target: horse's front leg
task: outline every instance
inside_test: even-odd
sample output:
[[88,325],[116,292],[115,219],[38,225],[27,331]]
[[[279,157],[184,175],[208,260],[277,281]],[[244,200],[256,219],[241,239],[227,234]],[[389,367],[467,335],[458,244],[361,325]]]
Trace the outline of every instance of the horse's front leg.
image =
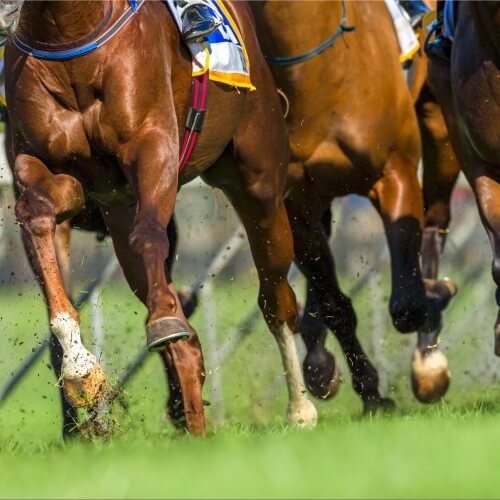
[[[117,254],[130,285],[147,307],[148,315],[146,326],[148,348],[153,351],[162,351],[168,367],[171,388],[179,386],[183,396],[179,404],[183,405],[187,429],[194,434],[205,434],[205,423],[201,391],[204,379],[203,359],[199,342],[195,333],[185,317],[173,284],[169,283],[166,263],[169,252],[169,242],[167,234],[167,225],[172,218],[177,190],[177,178],[178,156],[176,141],[167,142],[164,131],[149,131],[126,147],[123,162],[125,172],[136,193],[137,201],[133,221],[126,213],[126,209],[103,209],[102,213],[110,230]],[[179,340],[187,340],[187,342],[175,342]]]
[[[450,143],[448,132],[441,109],[428,89],[424,88],[418,103],[417,108],[422,141],[424,212],[425,210],[424,228],[422,242],[422,271],[426,286],[429,305],[427,321],[418,329],[418,343],[414,361],[414,387],[417,398],[424,402],[431,402],[442,395],[441,391],[435,392],[433,388],[433,376],[426,382],[427,374],[433,371],[426,368],[428,357],[439,360],[439,355],[432,354],[437,346],[442,325],[442,312],[457,288],[450,280],[437,281],[440,261],[444,247],[450,219],[450,205],[452,192],[461,169]],[[421,376],[415,376],[416,372],[421,372]],[[419,370],[422,365],[424,370]]]
[[16,205],[16,216],[23,230],[25,246],[33,269],[44,291],[49,310],[51,331],[60,343],[62,350],[61,374],[64,393],[67,399],[75,407],[92,407],[103,397],[106,385],[106,378],[94,355],[89,352],[82,344],[80,333],[80,320],[65,291],[61,273],[57,262],[55,242],[56,223],[72,216],[80,210],[85,202],[82,186],[75,178],[67,175],[53,175],[40,160],[30,155],[20,154],[15,161],[15,178],[20,193]]
[[[395,327],[403,333],[413,332],[425,325],[430,308],[436,303],[443,309],[455,291],[447,283],[433,282],[424,282],[420,271],[419,256],[421,241],[423,211],[421,191],[417,179],[415,166],[400,153],[394,151],[386,165],[383,177],[375,184],[371,194],[371,198],[383,219],[391,257],[392,279],[392,293],[390,303],[390,310]],[[419,342],[415,351],[412,368],[414,394],[422,401],[436,400],[446,392],[449,384],[449,372],[446,358],[438,349],[437,341],[431,346],[423,346]]]

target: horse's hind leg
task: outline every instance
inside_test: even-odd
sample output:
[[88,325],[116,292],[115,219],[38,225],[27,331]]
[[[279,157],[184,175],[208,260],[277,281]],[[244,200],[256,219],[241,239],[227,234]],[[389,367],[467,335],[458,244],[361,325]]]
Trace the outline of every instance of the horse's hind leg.
[[[308,397],[293,335],[297,314],[295,295],[288,281],[287,276],[293,257],[293,241],[290,227],[282,196],[287,165],[288,146],[277,94],[264,107],[255,92],[249,95],[250,123],[243,123],[235,139],[236,159],[240,162],[236,164],[231,153],[227,152],[217,165],[208,170],[203,177],[209,184],[219,186],[229,198],[245,226],[259,278],[260,285],[258,302],[267,324],[279,346],[287,382],[289,401],[287,415],[290,424],[300,426],[315,425],[317,418],[316,409]],[[272,81],[256,82],[260,95],[273,89]]]
[[[296,261],[307,278],[318,298],[322,316],[326,324],[334,333],[342,348],[352,375],[353,387],[362,399],[365,412],[370,412],[378,407],[392,406],[392,402],[381,397],[378,388],[379,381],[377,372],[365,353],[356,335],[356,316],[350,299],[341,292],[336,276],[335,266],[324,229],[319,221],[320,209],[315,209],[309,201],[299,202],[292,198],[287,201],[287,207],[293,230]],[[308,351],[304,364],[306,380],[313,381],[314,372],[323,373],[322,378],[329,383],[324,387],[310,386],[316,396],[328,398],[328,391],[335,390],[338,383],[334,378],[334,360],[324,348],[324,339],[321,335],[304,338]]]
[[75,178],[65,175],[53,175],[41,161],[29,155],[22,154],[17,156],[15,163],[15,177],[20,193],[16,206],[16,216],[23,230],[25,245],[33,269],[43,288],[49,309],[51,330],[61,344],[63,355],[61,371],[63,387],[66,397],[73,406],[92,406],[102,397],[106,386],[106,378],[95,357],[81,344],[79,316],[67,297],[57,261],[55,247],[55,237],[56,221],[67,219],[82,208],[84,201],[83,189]]
[[446,125],[440,108],[428,89],[424,88],[417,104],[417,110],[421,134],[424,171],[423,178],[424,212],[425,210],[424,228],[422,242],[422,272],[426,285],[429,302],[428,317],[424,326],[419,328],[417,347],[414,355],[412,384],[415,395],[421,402],[432,402],[441,397],[447,387],[446,383],[435,385],[432,370],[422,369],[422,365],[428,364],[433,357],[440,358],[440,354],[434,354],[439,343],[439,335],[442,325],[442,311],[448,303],[450,296],[455,290],[452,281],[437,281],[440,259],[443,251],[450,218],[450,205],[451,195],[460,171],[460,167],[451,146]]
[[[163,272],[167,283],[168,292],[175,302],[175,314],[190,334],[188,341],[168,343],[160,353],[165,363],[167,372],[170,391],[168,406],[169,415],[176,426],[185,428],[193,434],[201,435],[205,434],[205,420],[202,399],[202,388],[205,375],[201,347],[196,333],[185,317],[176,292],[171,279],[169,271],[164,264]],[[115,251],[130,287],[144,304],[148,304],[149,282],[143,258],[132,250],[129,241],[129,235],[134,222],[135,210],[131,207],[103,207],[102,213],[113,240]],[[165,230],[165,240],[168,232]]]
[[276,338],[281,354],[287,381],[289,400],[287,415],[290,424],[301,426],[314,425],[317,418],[316,408],[307,397],[305,384],[293,336],[297,312],[294,293],[287,280],[287,274],[292,261],[293,247],[291,231],[283,202],[271,199],[264,199],[255,193],[241,193],[236,196],[226,190],[246,229],[260,282],[259,304],[269,328]]

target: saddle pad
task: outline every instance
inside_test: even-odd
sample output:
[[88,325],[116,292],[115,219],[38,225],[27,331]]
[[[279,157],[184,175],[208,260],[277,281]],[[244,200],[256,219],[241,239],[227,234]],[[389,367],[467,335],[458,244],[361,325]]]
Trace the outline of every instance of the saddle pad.
[[395,0],[385,0],[386,5],[391,15],[397,36],[400,49],[400,63],[411,59],[420,48],[420,44],[412,26],[408,19],[403,14],[398,2]]
[[[241,34],[235,22],[221,0],[205,0],[214,16],[219,18],[223,21],[220,27],[208,36],[206,40],[200,44],[194,43],[187,44],[193,59],[193,76],[198,76],[208,71],[210,80],[236,87],[254,90],[250,77],[250,67],[247,54]],[[180,30],[182,25],[180,17],[180,10],[173,0],[164,0]]]

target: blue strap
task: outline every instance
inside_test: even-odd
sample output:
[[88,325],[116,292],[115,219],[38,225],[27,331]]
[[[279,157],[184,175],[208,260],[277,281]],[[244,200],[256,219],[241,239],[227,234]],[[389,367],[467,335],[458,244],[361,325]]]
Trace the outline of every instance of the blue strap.
[[342,35],[345,32],[352,32],[356,30],[355,26],[346,26],[347,18],[345,0],[342,0],[342,17],[339,26],[334,34],[324,42],[312,50],[304,54],[296,56],[286,56],[282,57],[278,56],[265,56],[267,61],[273,64],[285,66],[300,63],[310,59],[320,54],[334,44],[338,37]]
[[62,61],[80,57],[93,51],[100,47],[114,37],[139,10],[146,0],[131,0],[129,7],[127,9],[108,30],[101,35],[95,40],[76,48],[65,50],[40,50],[32,47],[22,41],[14,32],[12,35],[12,42],[18,49],[32,57],[43,60]]

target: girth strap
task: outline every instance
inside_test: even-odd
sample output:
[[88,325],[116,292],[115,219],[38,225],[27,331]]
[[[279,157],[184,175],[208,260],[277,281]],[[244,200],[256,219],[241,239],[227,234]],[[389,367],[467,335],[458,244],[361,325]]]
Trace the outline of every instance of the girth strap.
[[206,103],[208,91],[208,86],[209,80],[208,71],[201,75],[195,76],[193,80],[192,98],[191,105],[188,112],[183,139],[180,151],[179,174],[183,171],[193,152],[198,137],[202,129],[203,124],[206,112]]

